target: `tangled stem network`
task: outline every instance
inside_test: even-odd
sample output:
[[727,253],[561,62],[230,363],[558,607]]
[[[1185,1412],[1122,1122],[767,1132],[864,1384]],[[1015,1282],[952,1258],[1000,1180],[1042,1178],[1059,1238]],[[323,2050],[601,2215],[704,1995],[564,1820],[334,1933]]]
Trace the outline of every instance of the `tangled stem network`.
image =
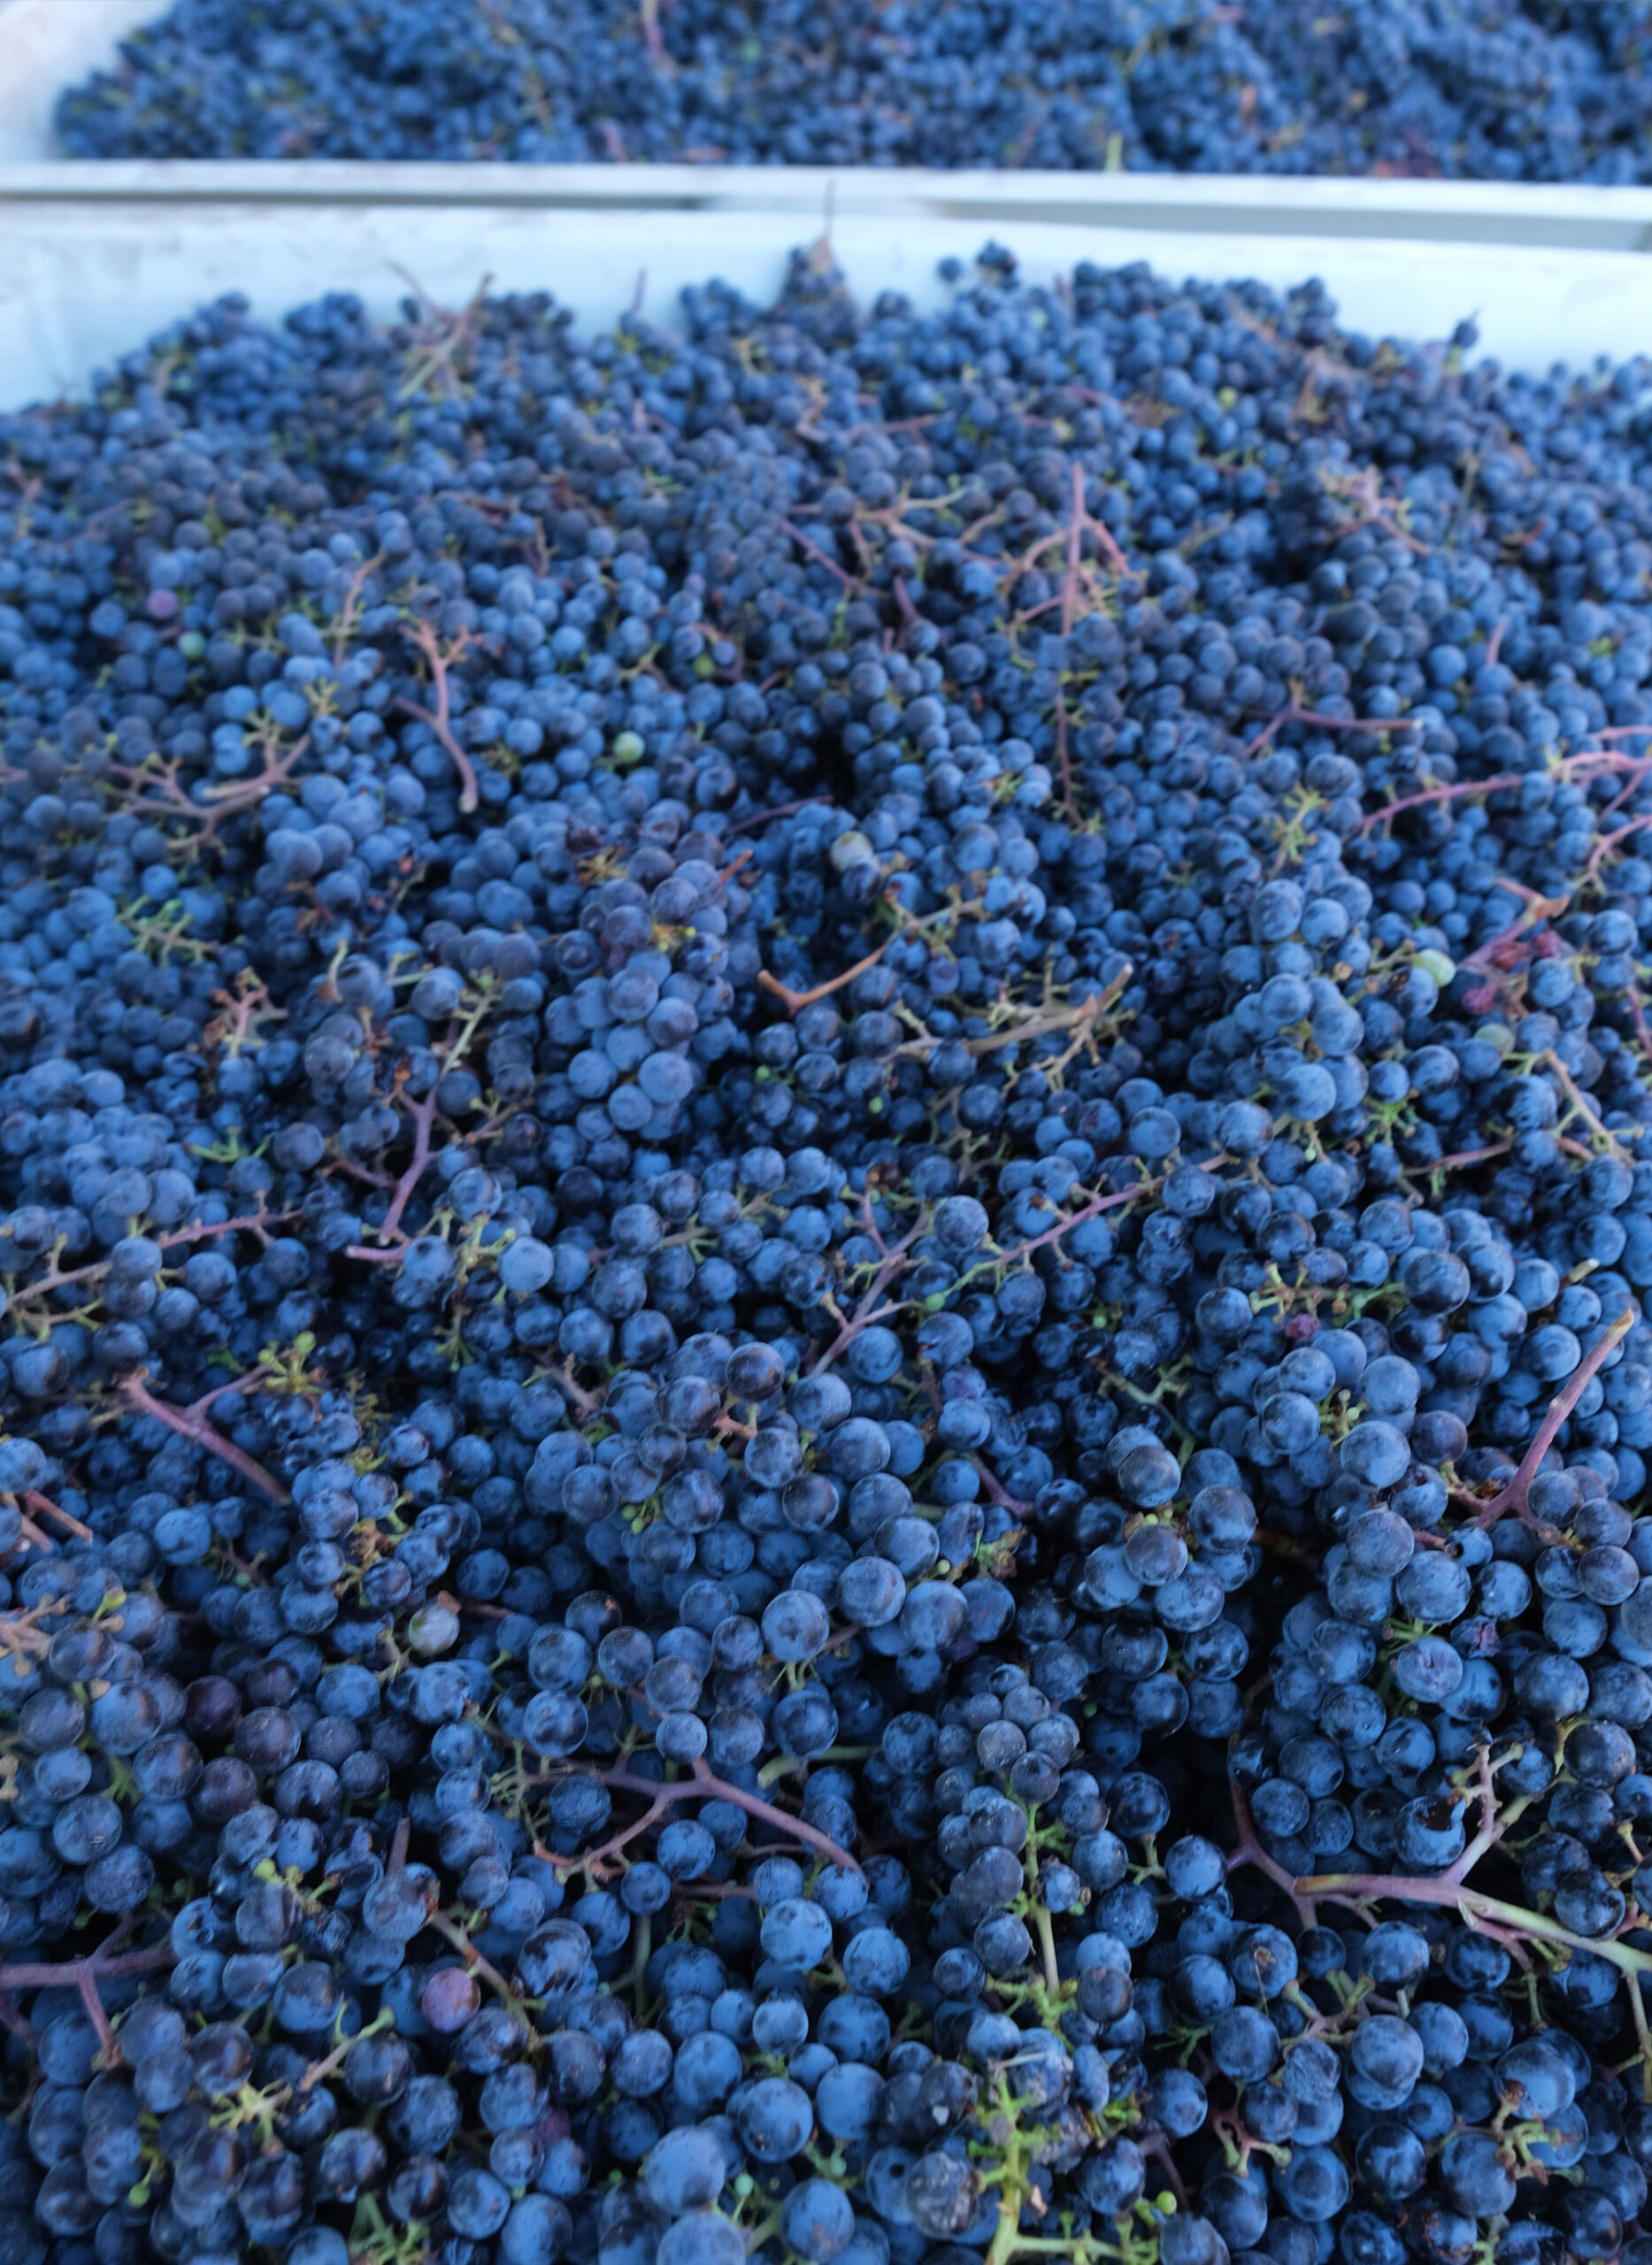
[[[0,2250],[27,2265],[1645,2265],[1652,2134],[1652,1555],[1642,1531],[1652,1424],[1652,1061],[1640,956],[1652,932],[1652,460],[1636,368],[1566,388],[1340,331],[1322,290],[1164,283],[1135,267],[1031,289],[992,246],[939,311],[857,303],[817,245],[767,312],[708,284],[674,335],[643,319],[586,339],[543,297],[410,300],[388,332],[339,297],[266,331],[226,300],[124,361],[96,398],[0,421]],[[463,110],[485,132],[494,54],[552,132],[565,98],[526,0],[490,0]],[[665,0],[629,30],[674,132],[724,35]],[[304,9],[258,48],[260,84],[323,85],[340,24],[368,49],[396,12]],[[1244,60],[1226,12],[1131,37],[1124,75],[1145,120],[1164,54]],[[123,64],[137,119],[221,92],[153,89],[181,17]],[[921,76],[935,27],[884,13],[868,50]],[[419,62],[378,123],[417,127]]]

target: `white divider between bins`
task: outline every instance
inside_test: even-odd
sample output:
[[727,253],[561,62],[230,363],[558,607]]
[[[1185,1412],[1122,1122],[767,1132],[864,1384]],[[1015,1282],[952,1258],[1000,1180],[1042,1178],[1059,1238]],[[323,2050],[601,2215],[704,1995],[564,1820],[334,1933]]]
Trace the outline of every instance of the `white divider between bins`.
[[[681,288],[718,277],[762,303],[775,296],[792,247],[819,234],[819,218],[786,203],[772,211],[541,207],[520,202],[460,206],[288,198],[227,203],[150,197],[10,196],[0,175],[0,408],[81,391],[94,373],[208,299],[239,289],[267,319],[332,289],[358,292],[376,318],[389,317],[406,288],[405,269],[439,304],[462,305],[488,275],[497,291],[550,290],[585,329],[611,325],[637,297],[651,321],[671,326]],[[1049,283],[1086,258],[1107,266],[1145,258],[1172,278],[1252,276],[1280,288],[1318,274],[1336,296],[1345,324],[1374,335],[1442,340],[1465,314],[1479,319],[1482,350],[1532,372],[1652,349],[1652,260],[1640,254],[1494,244],[1178,230],[867,211],[857,201],[833,219],[833,248],[858,296],[896,288],[927,304],[944,297],[935,265],[949,254],[970,260],[989,234],[1010,244],[1028,279]]]
[[[642,165],[230,160],[75,160],[8,153],[0,142],[0,200],[52,200],[492,207],[554,210],[676,210],[796,213],[807,224],[832,212],[967,219],[987,226],[1033,222],[1253,237],[1283,234],[1516,245],[1586,251],[1652,251],[1652,188],[1424,180],[1139,173],[943,171],[903,168]],[[0,13],[0,81],[7,69],[4,13]],[[104,0],[62,0],[68,6],[101,5]]]

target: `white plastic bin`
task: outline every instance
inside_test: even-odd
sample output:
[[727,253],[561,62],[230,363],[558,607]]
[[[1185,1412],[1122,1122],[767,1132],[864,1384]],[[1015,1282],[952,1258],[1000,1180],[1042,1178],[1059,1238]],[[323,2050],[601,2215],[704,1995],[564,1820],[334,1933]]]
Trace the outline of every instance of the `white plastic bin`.
[[52,155],[52,115],[60,91],[114,64],[119,41],[130,32],[164,14],[169,0],[0,0],[0,164],[35,159]]
[[718,276],[761,301],[774,295],[790,248],[828,233],[854,288],[939,298],[936,263],[949,254],[967,260],[991,237],[1010,247],[1029,278],[1046,281],[1087,258],[1106,265],[1145,258],[1173,278],[1253,276],[1279,287],[1318,274],[1337,297],[1345,324],[1372,334],[1439,340],[1467,314],[1479,319],[1483,350],[1531,372],[1652,350],[1652,190],[1330,179],[669,166],[66,162],[50,157],[50,119],[59,90],[111,58],[119,35],[158,12],[165,0],[9,0],[0,25],[0,407],[81,388],[94,372],[208,297],[240,288],[267,318],[329,289],[353,289],[383,316],[405,291],[408,272],[436,302],[461,305],[488,275],[497,290],[549,288],[585,326],[612,323],[638,296],[655,322],[669,322],[681,286]]

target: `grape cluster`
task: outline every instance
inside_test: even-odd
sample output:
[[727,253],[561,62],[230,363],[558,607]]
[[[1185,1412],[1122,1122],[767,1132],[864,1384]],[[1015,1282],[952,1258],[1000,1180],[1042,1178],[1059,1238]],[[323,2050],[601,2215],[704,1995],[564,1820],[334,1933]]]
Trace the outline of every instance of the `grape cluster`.
[[1545,381],[1338,329],[1322,290],[1170,285],[1135,267],[1032,291],[993,246],[941,315],[853,303],[818,246],[766,313],[709,284],[683,322],[582,341],[548,297],[408,307],[387,334],[339,297],[264,330],[226,299],[107,372],[88,402],[0,418],[0,2248],[24,2265],[920,2265],[1645,2264],[1652,1952],[1652,1560],[1635,1518],[1652,1440],[1652,1088],[1639,950],[1652,923],[1652,420],[1646,365]]
[[1213,0],[955,0],[931,9],[880,1],[586,0],[183,0],[124,43],[119,64],[63,96],[58,130],[67,152],[82,157],[618,160],[1379,174],[1633,183],[1652,179],[1652,35],[1639,0],[1274,0],[1238,10]]

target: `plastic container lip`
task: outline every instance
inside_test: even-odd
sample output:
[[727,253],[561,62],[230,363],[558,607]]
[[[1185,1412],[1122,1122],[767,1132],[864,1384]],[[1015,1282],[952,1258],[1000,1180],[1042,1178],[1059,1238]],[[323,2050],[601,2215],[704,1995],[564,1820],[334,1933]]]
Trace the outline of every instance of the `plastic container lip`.
[[[1652,253],[1652,189],[1538,184],[1148,173],[939,172],[921,169],[604,164],[538,165],[500,163],[8,159],[0,140],[0,198],[6,202],[328,204],[565,211],[787,211],[818,227],[834,216],[863,213],[969,221],[1130,228],[1149,233],[1502,245],[1581,251]],[[4,15],[0,13],[0,73],[4,69]]]

